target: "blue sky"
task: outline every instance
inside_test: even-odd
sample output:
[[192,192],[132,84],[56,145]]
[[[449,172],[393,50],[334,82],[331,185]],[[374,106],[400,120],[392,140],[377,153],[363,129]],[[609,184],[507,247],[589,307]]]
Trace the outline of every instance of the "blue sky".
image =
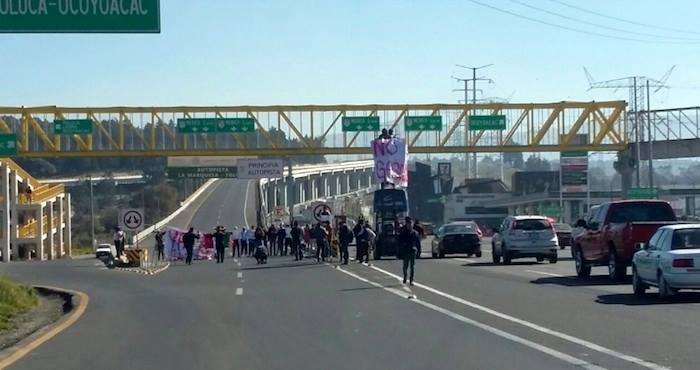
[[[700,83],[700,26],[695,19],[700,12],[699,1],[560,0],[591,10],[644,23],[689,30],[697,33],[668,32],[614,21],[571,9],[549,0],[517,0],[578,19],[634,32],[693,39],[679,44],[644,43],[603,38],[555,28],[504,14],[467,0],[436,1],[304,1],[162,0],[162,34],[138,35],[0,35],[2,57],[0,79],[0,105],[44,105],[93,106],[114,105],[188,105],[394,103],[456,102],[460,95],[451,90],[460,87],[450,76],[467,74],[454,64],[477,65],[495,63],[481,74],[494,79],[497,84],[485,86],[487,96],[511,97],[514,102],[627,99],[627,91],[586,91],[588,86],[581,66],[586,66],[596,79],[604,80],[632,75],[659,77],[674,64],[676,68],[669,81],[670,90],[657,93],[653,99],[653,108],[699,105]],[[573,22],[527,8],[511,0],[479,0],[490,5],[540,20],[600,33],[649,40],[653,37],[633,35]]]

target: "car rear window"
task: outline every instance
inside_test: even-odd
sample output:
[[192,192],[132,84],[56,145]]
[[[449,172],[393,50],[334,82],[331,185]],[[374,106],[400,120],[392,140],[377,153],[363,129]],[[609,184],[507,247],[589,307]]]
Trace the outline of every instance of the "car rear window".
[[513,227],[514,230],[521,230],[530,231],[545,230],[551,228],[551,225],[549,221],[544,219],[526,219],[524,220],[516,220]]
[[446,233],[451,233],[470,232],[474,232],[475,230],[473,225],[446,225],[444,229],[445,234]]
[[630,204],[620,205],[614,208],[610,217],[610,222],[614,223],[637,222],[671,221],[676,221],[676,219],[674,212],[668,204],[662,203],[641,203],[639,204]]
[[700,249],[700,229],[683,229],[679,230],[675,230],[673,235],[671,245],[671,250],[690,249]]
[[567,224],[555,224],[554,227],[556,232],[571,232],[572,230],[571,226]]

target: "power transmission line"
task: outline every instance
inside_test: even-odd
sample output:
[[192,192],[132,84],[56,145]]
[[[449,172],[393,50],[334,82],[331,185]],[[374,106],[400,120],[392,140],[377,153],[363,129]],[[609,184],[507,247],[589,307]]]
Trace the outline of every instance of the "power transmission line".
[[523,15],[504,9],[500,8],[475,0],[466,0],[477,5],[484,7],[503,13],[537,23],[578,33],[601,37],[606,38],[643,43],[656,44],[687,44],[687,42],[661,41],[663,40],[648,40],[600,33],[566,26],[527,16]]
[[629,20],[613,16],[607,15],[602,13],[572,5],[560,0],[548,0],[561,5],[567,7],[591,14],[601,17],[622,22],[639,26],[655,29],[675,32],[680,33],[693,34],[700,35],[700,31],[693,31],[674,28],[650,24]]
[[671,36],[667,36],[635,31],[628,30],[588,21],[583,20],[573,17],[528,4],[518,0],[508,0],[512,2],[531,9],[579,23],[614,31],[619,32],[641,36],[674,40],[680,40],[700,43],[700,39],[696,38],[679,37]]

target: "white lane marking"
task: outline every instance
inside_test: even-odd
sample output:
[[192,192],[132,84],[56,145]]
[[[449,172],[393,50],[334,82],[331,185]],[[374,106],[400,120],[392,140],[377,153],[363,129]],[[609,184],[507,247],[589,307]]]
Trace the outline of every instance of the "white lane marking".
[[241,266],[241,262],[239,260],[237,263],[237,266],[241,267],[239,266]]
[[[573,365],[584,369],[597,370],[601,370],[606,369],[593,364],[556,350],[531,341],[466,317],[454,312],[430,303],[421,300],[410,295],[410,301],[425,307],[472,326],[476,327],[503,338],[523,345],[546,354]],[[405,292],[396,289],[390,288],[364,278],[351,272],[339,267],[338,270],[346,274],[359,280],[403,298],[407,297]]]
[[543,275],[557,277],[562,277],[565,275],[561,275],[559,274],[546,272],[533,270],[524,270],[527,272]]
[[234,258],[234,260],[233,258],[234,262],[238,262],[239,261],[238,258]]
[[243,273],[242,272],[238,272],[237,274],[237,278],[242,278]]
[[480,261],[479,260],[463,258],[454,258],[453,260],[459,261],[461,262],[465,262],[471,264],[476,263],[480,263]]
[[[644,367],[655,370],[671,370],[669,368],[629,355],[610,349],[589,341],[547,328],[531,322],[508,315],[481,305],[466,300],[419,283],[414,283],[416,286],[451,300],[503,319],[525,326],[532,329],[570,342],[613,357]],[[403,279],[397,275],[372,265],[372,268],[385,274],[400,280]]]
[[243,216],[245,224],[250,228],[250,224],[248,223],[247,212],[247,203],[249,195],[249,192],[251,181],[248,181],[246,185],[246,189],[243,207]]
[[240,287],[236,289],[236,295],[240,296],[243,295],[243,288]]

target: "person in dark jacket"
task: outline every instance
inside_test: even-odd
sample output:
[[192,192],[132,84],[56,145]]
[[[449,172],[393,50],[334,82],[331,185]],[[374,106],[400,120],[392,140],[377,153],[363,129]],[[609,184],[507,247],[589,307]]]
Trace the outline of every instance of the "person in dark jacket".
[[[416,255],[420,244],[420,237],[417,231],[414,230],[412,221],[410,217],[405,217],[405,225],[401,228],[398,239],[400,256],[403,261],[403,283],[405,284],[408,277],[411,285],[413,285],[414,277]],[[410,276],[407,275],[408,269],[410,266]]]
[[370,235],[365,224],[364,220],[358,220],[358,224],[353,228],[353,232],[355,239],[356,243],[357,257],[357,262],[360,263],[364,262],[369,263],[369,249]]
[[325,263],[326,249],[328,233],[326,229],[322,226],[320,222],[317,223],[312,232],[314,238],[316,242],[316,258],[319,263],[322,259]]
[[302,260],[303,258],[303,254],[301,244],[302,237],[303,231],[299,226],[297,221],[294,221],[292,227],[291,232],[292,242],[291,247],[292,245],[292,250],[295,256],[295,261]]
[[[417,218],[413,224],[413,229],[418,233],[421,240],[425,239],[425,230],[418,219]],[[416,256],[420,260],[422,251],[421,250],[421,245],[419,242],[418,249],[416,255]]]
[[185,233],[182,237],[183,244],[186,250],[187,255],[186,258],[186,264],[191,265],[192,261],[194,244],[196,239],[199,239],[199,235],[194,233],[193,229],[194,228],[190,227],[187,233]]
[[267,231],[267,235],[268,253],[271,254],[276,254],[276,247],[275,243],[277,230],[275,226],[271,225],[268,229]]
[[284,255],[283,253],[284,243],[286,235],[286,233],[283,226],[281,224],[277,231],[277,249],[279,253],[280,256]]
[[350,229],[345,222],[341,222],[339,226],[339,234],[340,254],[340,258],[343,262],[342,263],[346,265],[348,264],[349,258],[348,246],[352,242],[354,238],[353,233]]
[[163,238],[165,234],[165,231],[156,230],[155,235],[156,246],[157,260],[162,261],[160,260],[164,260],[164,240]]
[[213,236],[214,238],[214,242],[216,250],[216,258],[217,256],[216,263],[224,263],[225,250],[228,245],[229,239],[229,234],[225,230],[224,226],[217,226],[216,231]]

